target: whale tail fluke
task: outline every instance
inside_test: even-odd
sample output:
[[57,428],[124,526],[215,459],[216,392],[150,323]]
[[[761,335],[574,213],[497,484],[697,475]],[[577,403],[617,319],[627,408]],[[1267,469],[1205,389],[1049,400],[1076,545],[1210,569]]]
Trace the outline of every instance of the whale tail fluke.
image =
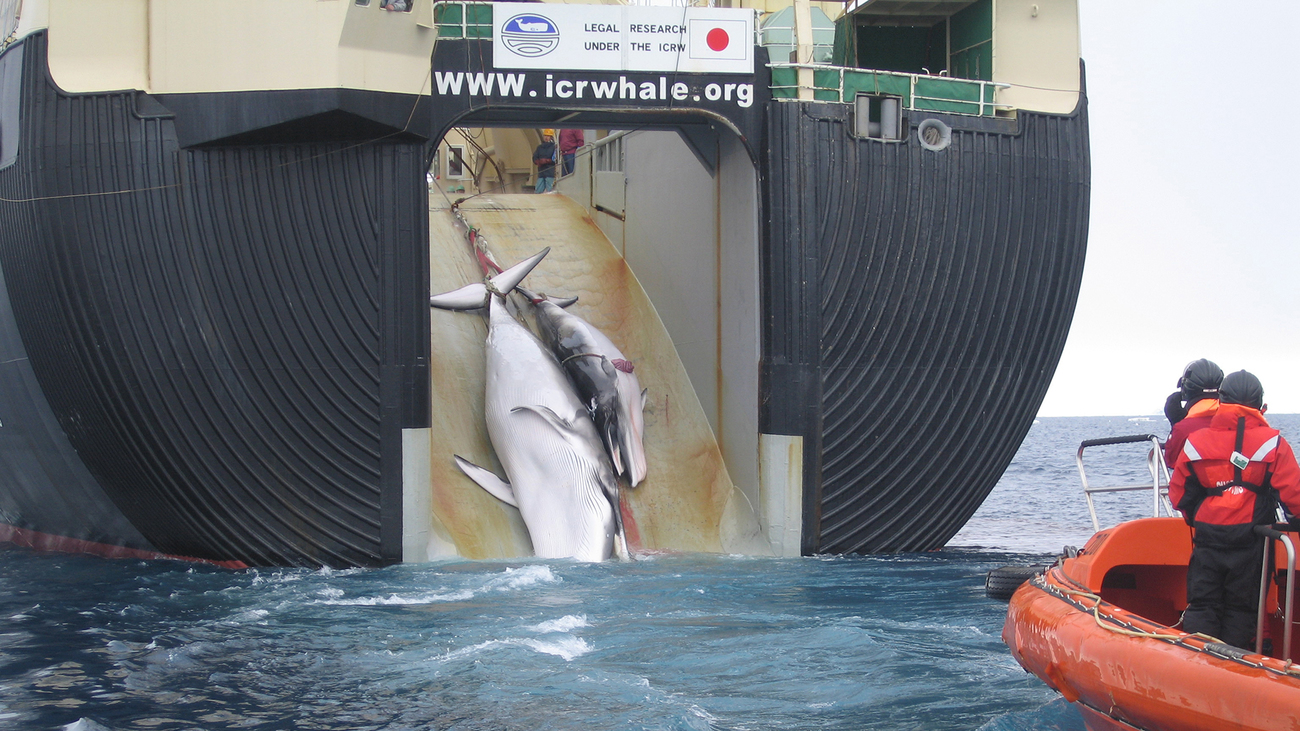
[[540,304],[544,301],[554,304],[562,308],[566,308],[576,303],[580,297],[574,296],[562,298],[542,293],[537,293],[518,285],[516,289],[535,305]]
[[430,305],[438,309],[455,310],[466,310],[479,309],[487,306],[490,294],[494,292],[505,295],[515,288],[550,251],[549,246],[540,252],[489,278],[486,284],[481,282],[470,284],[453,291],[431,296]]
[[487,304],[488,291],[485,285],[480,282],[465,286],[453,291],[430,296],[430,306],[435,308],[456,311],[479,309]]
[[493,276],[489,280],[495,290],[504,296],[519,285],[522,281],[532,270],[550,251],[550,247],[546,247],[538,253],[510,267],[498,274]]

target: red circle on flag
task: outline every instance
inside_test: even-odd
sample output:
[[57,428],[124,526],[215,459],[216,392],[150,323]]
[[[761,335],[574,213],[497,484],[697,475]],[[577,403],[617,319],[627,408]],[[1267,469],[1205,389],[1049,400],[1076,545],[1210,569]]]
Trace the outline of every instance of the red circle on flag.
[[709,31],[706,37],[706,41],[709,48],[715,52],[719,52],[725,49],[729,43],[729,37],[727,33],[724,29],[715,27]]

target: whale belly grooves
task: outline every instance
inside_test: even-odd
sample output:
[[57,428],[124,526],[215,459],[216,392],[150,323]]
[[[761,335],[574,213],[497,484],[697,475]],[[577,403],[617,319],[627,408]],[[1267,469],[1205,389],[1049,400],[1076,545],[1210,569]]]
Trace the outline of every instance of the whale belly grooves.
[[605,486],[614,482],[611,470],[600,462],[603,456],[595,429],[556,361],[539,340],[511,317],[497,298],[492,299],[486,361],[485,418],[492,445],[507,474],[536,555],[545,558],[569,557],[600,562],[611,555],[614,538],[614,511],[605,495]]

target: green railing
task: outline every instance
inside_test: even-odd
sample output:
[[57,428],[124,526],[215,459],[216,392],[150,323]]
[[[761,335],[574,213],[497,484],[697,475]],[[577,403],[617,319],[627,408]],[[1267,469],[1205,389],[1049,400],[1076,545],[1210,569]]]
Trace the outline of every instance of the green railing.
[[894,96],[902,99],[902,107],[909,109],[992,117],[999,106],[995,100],[996,89],[1007,85],[987,81],[817,65],[785,64],[770,64],[772,76],[772,95],[778,99],[797,99],[800,86],[798,78],[800,69],[811,69],[813,73],[812,91],[814,100],[847,103],[853,103],[859,93]]

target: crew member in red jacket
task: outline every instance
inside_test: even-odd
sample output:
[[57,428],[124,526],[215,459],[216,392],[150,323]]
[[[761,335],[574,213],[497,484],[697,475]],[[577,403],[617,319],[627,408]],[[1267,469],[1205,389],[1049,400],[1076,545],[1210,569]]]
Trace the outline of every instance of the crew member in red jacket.
[[1165,414],[1171,425],[1171,433],[1165,444],[1164,458],[1167,466],[1172,469],[1188,435],[1194,431],[1208,427],[1218,406],[1218,393],[1223,374],[1222,369],[1210,360],[1202,358],[1188,364],[1178,382],[1179,390],[1168,396],[1165,407]]
[[1294,514],[1300,513],[1300,468],[1290,444],[1264,420],[1263,388],[1258,379],[1244,370],[1224,377],[1219,392],[1219,406],[1208,427],[1191,433],[1184,444],[1169,485],[1169,498],[1195,528],[1194,545],[1187,576],[1188,606],[1183,616],[1183,630],[1208,634],[1235,646],[1249,649],[1254,635],[1264,540],[1252,532],[1253,526],[1275,522],[1277,498]]

